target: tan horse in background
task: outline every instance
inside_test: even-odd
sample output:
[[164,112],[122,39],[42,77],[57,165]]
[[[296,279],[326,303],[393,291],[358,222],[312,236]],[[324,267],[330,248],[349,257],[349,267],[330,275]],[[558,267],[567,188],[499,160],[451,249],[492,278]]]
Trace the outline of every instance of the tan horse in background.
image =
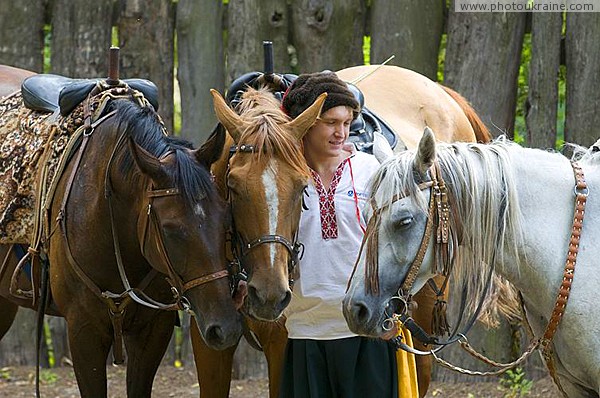
[[[296,154],[302,136],[318,116],[320,107],[319,101],[291,123],[283,114],[273,96],[251,91],[245,104],[238,109],[240,116],[227,107],[221,96],[213,92],[217,117],[228,130],[223,157],[212,167],[222,194],[232,203],[234,231],[247,243],[261,236],[277,234],[292,242],[300,219],[302,192],[308,180],[305,171],[307,166],[302,156]],[[426,125],[432,128],[440,141],[488,142],[491,136],[470,105],[458,94],[413,71],[393,66],[359,66],[338,71],[339,77],[358,86],[365,96],[365,105],[389,124],[406,147],[413,148],[419,141]],[[270,398],[278,397],[280,375],[287,337],[283,316],[270,323],[287,303],[287,290],[289,251],[283,244],[272,243],[254,246],[242,261],[250,264],[249,295],[244,306],[248,324],[262,346],[268,362]],[[204,343],[196,330],[192,327],[191,334],[200,386],[200,396],[206,398],[228,397],[235,347],[220,351],[210,350]],[[412,316],[429,334],[435,294],[428,286],[415,296],[418,306]],[[425,396],[431,376],[431,358],[419,356],[417,365],[420,395]],[[269,210],[274,208],[273,200],[276,196],[278,205],[278,225],[269,222]],[[295,140],[282,151],[281,142],[285,140],[282,130]],[[237,151],[229,158],[230,145],[237,145]],[[239,150],[243,144],[254,149],[249,151]],[[260,282],[271,279],[273,286]],[[275,130],[277,138],[269,137]],[[269,302],[268,297],[279,298]],[[277,173],[269,174],[269,168]]]

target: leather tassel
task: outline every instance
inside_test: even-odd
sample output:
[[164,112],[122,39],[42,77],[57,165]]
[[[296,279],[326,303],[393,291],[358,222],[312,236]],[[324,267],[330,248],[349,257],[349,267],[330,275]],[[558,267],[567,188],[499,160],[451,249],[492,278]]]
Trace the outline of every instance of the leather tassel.
[[379,285],[378,281],[379,277],[378,272],[378,233],[380,222],[380,218],[378,214],[375,214],[370,220],[365,233],[365,239],[363,243],[366,242],[366,262],[365,277],[366,289],[368,293],[375,295],[379,293]]
[[450,327],[447,320],[447,302],[438,298],[435,303],[433,308],[432,319],[432,333],[437,336],[443,336],[446,334],[450,335]]

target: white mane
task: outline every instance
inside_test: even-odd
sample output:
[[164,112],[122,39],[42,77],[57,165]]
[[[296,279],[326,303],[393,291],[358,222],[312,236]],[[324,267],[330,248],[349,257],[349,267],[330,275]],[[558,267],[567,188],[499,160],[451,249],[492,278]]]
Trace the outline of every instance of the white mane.
[[[462,281],[472,304],[467,310],[473,311],[485,288],[487,265],[503,263],[502,253],[509,253],[511,258],[519,259],[518,250],[522,242],[521,219],[513,169],[510,164],[510,152],[521,149],[519,145],[501,138],[492,144],[436,144],[436,158],[439,163],[443,178],[448,188],[449,199],[451,206],[451,226],[459,235],[459,243],[461,248],[455,257],[453,275],[454,281]],[[409,195],[423,212],[427,212],[428,204],[424,194],[428,191],[420,191],[418,185],[421,182],[414,168],[416,149],[403,153],[385,162],[373,178],[371,187],[372,197],[378,208],[384,207],[382,217],[386,217],[394,197]],[[501,287],[492,284],[490,294],[495,294],[493,290]]]

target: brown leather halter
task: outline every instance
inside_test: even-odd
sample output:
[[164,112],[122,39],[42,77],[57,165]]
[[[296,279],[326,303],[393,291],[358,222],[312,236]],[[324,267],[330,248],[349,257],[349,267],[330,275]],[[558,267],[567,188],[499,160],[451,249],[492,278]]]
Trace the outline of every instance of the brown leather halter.
[[[233,289],[235,289],[239,280],[247,280],[247,272],[244,266],[244,258],[255,248],[263,244],[277,243],[283,245],[287,250],[289,254],[288,267],[288,282],[291,289],[294,283],[293,275],[300,259],[301,259],[304,245],[297,241],[297,230],[292,239],[276,234],[266,234],[245,243],[235,227],[235,223],[232,222],[232,231],[231,235],[232,251],[235,258],[230,263],[231,273],[234,279],[233,285]],[[234,152],[254,153],[254,146],[243,144],[230,147],[230,157]],[[228,200],[232,210],[231,214],[233,214],[233,208],[232,201]],[[226,181],[229,175],[229,163],[226,175]],[[226,194],[230,195],[229,189]]]

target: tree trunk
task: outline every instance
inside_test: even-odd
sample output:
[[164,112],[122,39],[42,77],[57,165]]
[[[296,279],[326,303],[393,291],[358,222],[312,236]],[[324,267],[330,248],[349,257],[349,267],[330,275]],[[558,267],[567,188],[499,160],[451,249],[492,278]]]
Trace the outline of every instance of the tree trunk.
[[591,146],[598,138],[598,127],[600,123],[600,113],[597,106],[600,102],[600,93],[598,89],[600,78],[600,48],[598,44],[600,40],[600,13],[588,13],[568,12],[566,19],[566,67],[567,71],[566,106],[565,141],[585,146]]
[[560,63],[560,55],[562,20],[562,13],[532,13],[531,58],[529,73],[529,90],[526,108],[527,142],[529,147],[546,148],[554,149],[556,144],[558,93],[558,78]]
[[71,77],[86,78],[106,77],[108,72],[107,66],[108,62],[108,52],[111,42],[112,14],[113,0],[96,0],[91,2],[87,0],[55,0],[52,16],[51,72]]
[[0,342],[0,367],[7,366],[16,366],[31,365],[35,364],[36,356],[35,342],[36,330],[36,312],[28,309],[20,309],[17,313],[16,317],[11,328]]
[[381,63],[389,57],[395,55],[390,64],[399,66],[413,70],[425,75],[431,79],[437,82],[438,55],[441,38],[443,31],[445,2],[438,0],[422,0],[417,2],[408,0],[373,0],[370,15],[371,55],[371,64]]
[[292,21],[293,43],[295,47],[298,61],[298,69],[300,73],[321,71],[326,69],[335,71],[350,66],[365,64],[362,47],[365,30],[366,8],[364,0],[297,0],[292,2]]
[[470,101],[494,136],[505,134],[512,138],[516,108],[517,82],[523,38],[526,20],[526,13],[480,13],[454,12],[451,5],[448,23],[448,38],[445,63],[445,84],[459,92]]
[[243,74],[253,71],[264,71],[262,40],[273,41],[274,63],[275,72],[289,72],[290,66],[288,51],[288,34],[289,16],[287,2],[283,0],[229,0],[227,13],[228,29],[227,58],[227,84]]
[[175,9],[172,0],[156,0],[152,1],[132,0],[122,0],[122,8],[119,19],[119,41],[121,49],[121,78],[142,78],[152,80],[158,86],[160,105],[159,112],[169,132],[173,132],[173,121],[174,49],[174,25]]
[[180,135],[196,144],[204,143],[217,121],[213,108],[212,98],[208,91],[212,88],[216,89],[223,93],[224,87],[223,15],[223,6],[221,1],[207,0],[180,0],[177,6],[177,17],[176,21],[178,60],[177,76],[179,83],[181,111],[182,121]]
[[[71,360],[71,356],[68,343],[67,331],[67,327],[65,319],[61,317],[46,316],[45,318],[50,330],[52,341],[52,348],[55,361],[55,366],[65,366],[65,360],[69,361]],[[47,347],[46,352],[49,351]]]
[[0,63],[16,67],[30,70],[38,73],[43,71],[43,58],[44,36],[43,32],[45,11],[43,0],[23,0],[21,1],[3,1],[0,10]]
[[232,373],[232,379],[264,378],[268,376],[268,366],[266,360],[265,354],[249,345],[245,338],[241,337],[238,347],[234,355],[234,359]]

